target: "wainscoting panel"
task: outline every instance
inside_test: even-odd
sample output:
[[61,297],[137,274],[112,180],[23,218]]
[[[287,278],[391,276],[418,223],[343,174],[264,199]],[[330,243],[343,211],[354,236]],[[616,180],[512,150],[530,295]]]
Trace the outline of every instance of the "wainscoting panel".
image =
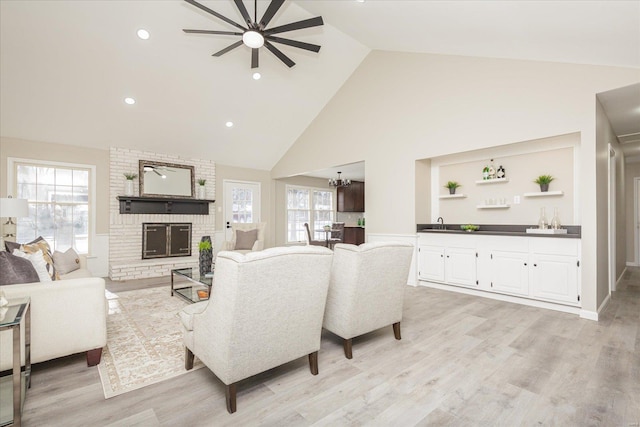
[[92,243],[91,253],[87,255],[87,267],[93,276],[98,277],[107,277],[109,273],[109,234],[96,234]]

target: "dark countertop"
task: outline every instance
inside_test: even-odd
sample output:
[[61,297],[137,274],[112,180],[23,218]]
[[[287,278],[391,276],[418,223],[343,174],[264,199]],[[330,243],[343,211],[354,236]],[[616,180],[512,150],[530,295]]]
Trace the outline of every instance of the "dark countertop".
[[551,238],[581,238],[581,226],[571,226],[573,225],[561,226],[567,230],[567,234],[548,234],[526,233],[526,228],[537,228],[537,225],[528,225],[502,224],[498,225],[486,224],[477,224],[480,230],[473,232],[468,232],[460,229],[461,224],[444,224],[445,229],[442,229],[442,225],[438,224],[417,224],[417,233],[423,233],[446,234],[470,234],[489,235],[512,236],[521,236]]

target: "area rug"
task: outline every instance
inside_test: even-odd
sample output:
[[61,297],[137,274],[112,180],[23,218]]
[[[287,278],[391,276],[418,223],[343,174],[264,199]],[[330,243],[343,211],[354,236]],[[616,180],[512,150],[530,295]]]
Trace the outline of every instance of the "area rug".
[[[103,351],[102,359],[98,367],[105,398],[109,398],[175,377],[191,371],[184,370],[184,349],[182,341],[182,330],[178,312],[188,304],[177,296],[170,296],[170,291],[167,286],[115,293],[106,292],[109,305],[107,321],[107,344]],[[194,369],[203,367],[202,363],[197,360]]]

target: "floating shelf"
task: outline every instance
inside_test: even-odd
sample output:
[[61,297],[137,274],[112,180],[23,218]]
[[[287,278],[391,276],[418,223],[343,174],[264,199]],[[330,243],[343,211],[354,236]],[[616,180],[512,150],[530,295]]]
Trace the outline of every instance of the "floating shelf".
[[477,209],[506,209],[510,208],[510,205],[509,204],[505,204],[503,205],[476,205]]
[[476,184],[481,184],[479,185],[488,184],[494,184],[510,182],[508,178],[493,178],[495,179],[479,180],[475,181]]
[[524,193],[524,197],[544,197],[557,196],[561,196],[565,193],[562,191],[548,191],[546,192],[534,192]]
[[440,195],[439,198],[442,199],[447,199],[462,198],[466,198],[467,196],[463,194],[455,194],[451,195],[449,194],[447,195]]
[[121,214],[176,214],[205,215],[209,215],[209,204],[216,200],[183,198],[168,198],[148,197],[126,196],[118,196],[119,206]]

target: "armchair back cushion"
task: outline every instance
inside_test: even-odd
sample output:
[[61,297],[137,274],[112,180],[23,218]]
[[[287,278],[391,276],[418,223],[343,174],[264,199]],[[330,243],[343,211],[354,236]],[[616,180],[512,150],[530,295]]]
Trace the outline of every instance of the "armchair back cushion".
[[408,280],[410,265],[413,252],[413,245],[399,242],[380,242],[359,245],[341,244],[335,245],[330,284],[324,318],[324,327],[344,339],[349,339],[401,321],[402,316],[404,293]]
[[188,330],[190,324],[183,319],[185,345],[223,382],[228,385],[319,350],[323,316],[330,276],[332,252],[326,248],[303,246],[299,247],[278,247],[244,255],[236,252],[220,252],[217,257],[215,282],[209,300],[189,307],[189,315],[193,315],[192,330]]
[[[246,253],[253,251],[260,251],[264,249],[266,222],[262,222],[258,223],[235,223],[231,224],[231,240],[223,242],[221,249],[223,251],[232,251],[237,250]],[[246,232],[251,232],[254,231],[257,233],[255,240],[252,232],[248,236]],[[250,240],[253,240],[252,246],[247,245]],[[244,232],[240,234],[237,232]]]

